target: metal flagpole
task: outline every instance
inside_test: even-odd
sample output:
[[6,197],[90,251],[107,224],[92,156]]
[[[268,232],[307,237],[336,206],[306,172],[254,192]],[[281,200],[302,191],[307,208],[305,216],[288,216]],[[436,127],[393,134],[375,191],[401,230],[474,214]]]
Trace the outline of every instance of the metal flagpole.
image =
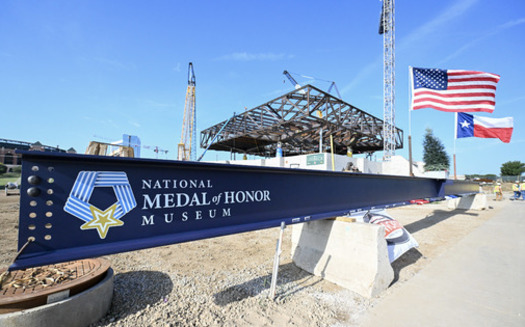
[[408,78],[409,84],[408,90],[409,96],[408,94],[409,104],[409,133],[408,137],[409,155],[409,176],[414,176],[413,171],[412,147],[411,130],[411,119],[412,103],[412,99],[411,94],[412,96],[413,81],[412,68],[413,67],[409,66],[409,80]]
[[458,114],[459,113],[455,112],[455,116],[454,135],[454,145],[453,150],[454,148],[453,155],[453,160],[454,176],[454,180],[458,179],[457,178],[456,171],[456,144],[457,134],[458,118]]

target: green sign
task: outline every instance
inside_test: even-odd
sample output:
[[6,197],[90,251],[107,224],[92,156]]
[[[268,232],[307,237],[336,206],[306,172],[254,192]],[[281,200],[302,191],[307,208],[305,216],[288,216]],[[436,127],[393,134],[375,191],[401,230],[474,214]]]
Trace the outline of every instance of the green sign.
[[307,166],[314,165],[319,165],[324,164],[324,154],[315,154],[311,155],[308,155],[306,159],[307,163],[306,161]]

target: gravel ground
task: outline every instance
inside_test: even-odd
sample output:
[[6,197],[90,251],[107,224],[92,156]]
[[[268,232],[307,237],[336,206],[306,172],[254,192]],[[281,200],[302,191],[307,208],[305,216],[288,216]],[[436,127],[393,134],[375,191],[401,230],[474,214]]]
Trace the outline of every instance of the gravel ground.
[[[268,298],[276,243],[279,232],[278,228],[264,230],[107,256],[116,274],[112,305],[107,315],[91,327],[112,326],[331,326],[336,327],[357,326],[368,308],[381,300],[381,296],[369,299],[302,271],[293,264],[290,258],[291,232],[290,227],[285,230],[275,301]],[[415,275],[435,257],[445,253],[455,243],[492,216],[505,203],[493,201],[493,196],[489,195],[489,209],[484,211],[449,210],[444,203],[407,206],[389,210],[390,214],[401,222],[418,241],[421,247],[409,251],[393,263],[396,278],[387,293]],[[18,209],[18,196],[0,196],[0,219],[2,226],[0,233],[0,268],[6,268],[16,253]]]

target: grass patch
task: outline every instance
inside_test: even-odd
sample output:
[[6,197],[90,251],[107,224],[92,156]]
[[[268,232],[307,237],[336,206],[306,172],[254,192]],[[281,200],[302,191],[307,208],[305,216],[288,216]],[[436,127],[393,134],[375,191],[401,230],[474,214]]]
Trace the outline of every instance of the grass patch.
[[11,172],[7,173],[0,175],[0,184],[1,186],[5,186],[8,182],[16,182],[20,179],[21,175],[20,173],[14,173]]

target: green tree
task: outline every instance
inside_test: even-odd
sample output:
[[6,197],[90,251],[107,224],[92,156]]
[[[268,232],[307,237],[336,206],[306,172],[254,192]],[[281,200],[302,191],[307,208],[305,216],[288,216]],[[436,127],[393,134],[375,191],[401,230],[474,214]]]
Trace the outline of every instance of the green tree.
[[525,163],[523,163],[519,161],[509,161],[504,163],[503,163],[500,169],[502,177],[503,176],[518,176],[522,173],[525,172]]
[[0,175],[6,173],[7,171],[7,166],[6,166],[2,164],[0,164]]
[[449,170],[449,157],[445,150],[443,145],[440,140],[433,135],[432,129],[428,128],[427,127],[426,131],[423,144],[424,148],[424,153],[423,160],[425,164],[425,170],[430,171],[445,170]]

